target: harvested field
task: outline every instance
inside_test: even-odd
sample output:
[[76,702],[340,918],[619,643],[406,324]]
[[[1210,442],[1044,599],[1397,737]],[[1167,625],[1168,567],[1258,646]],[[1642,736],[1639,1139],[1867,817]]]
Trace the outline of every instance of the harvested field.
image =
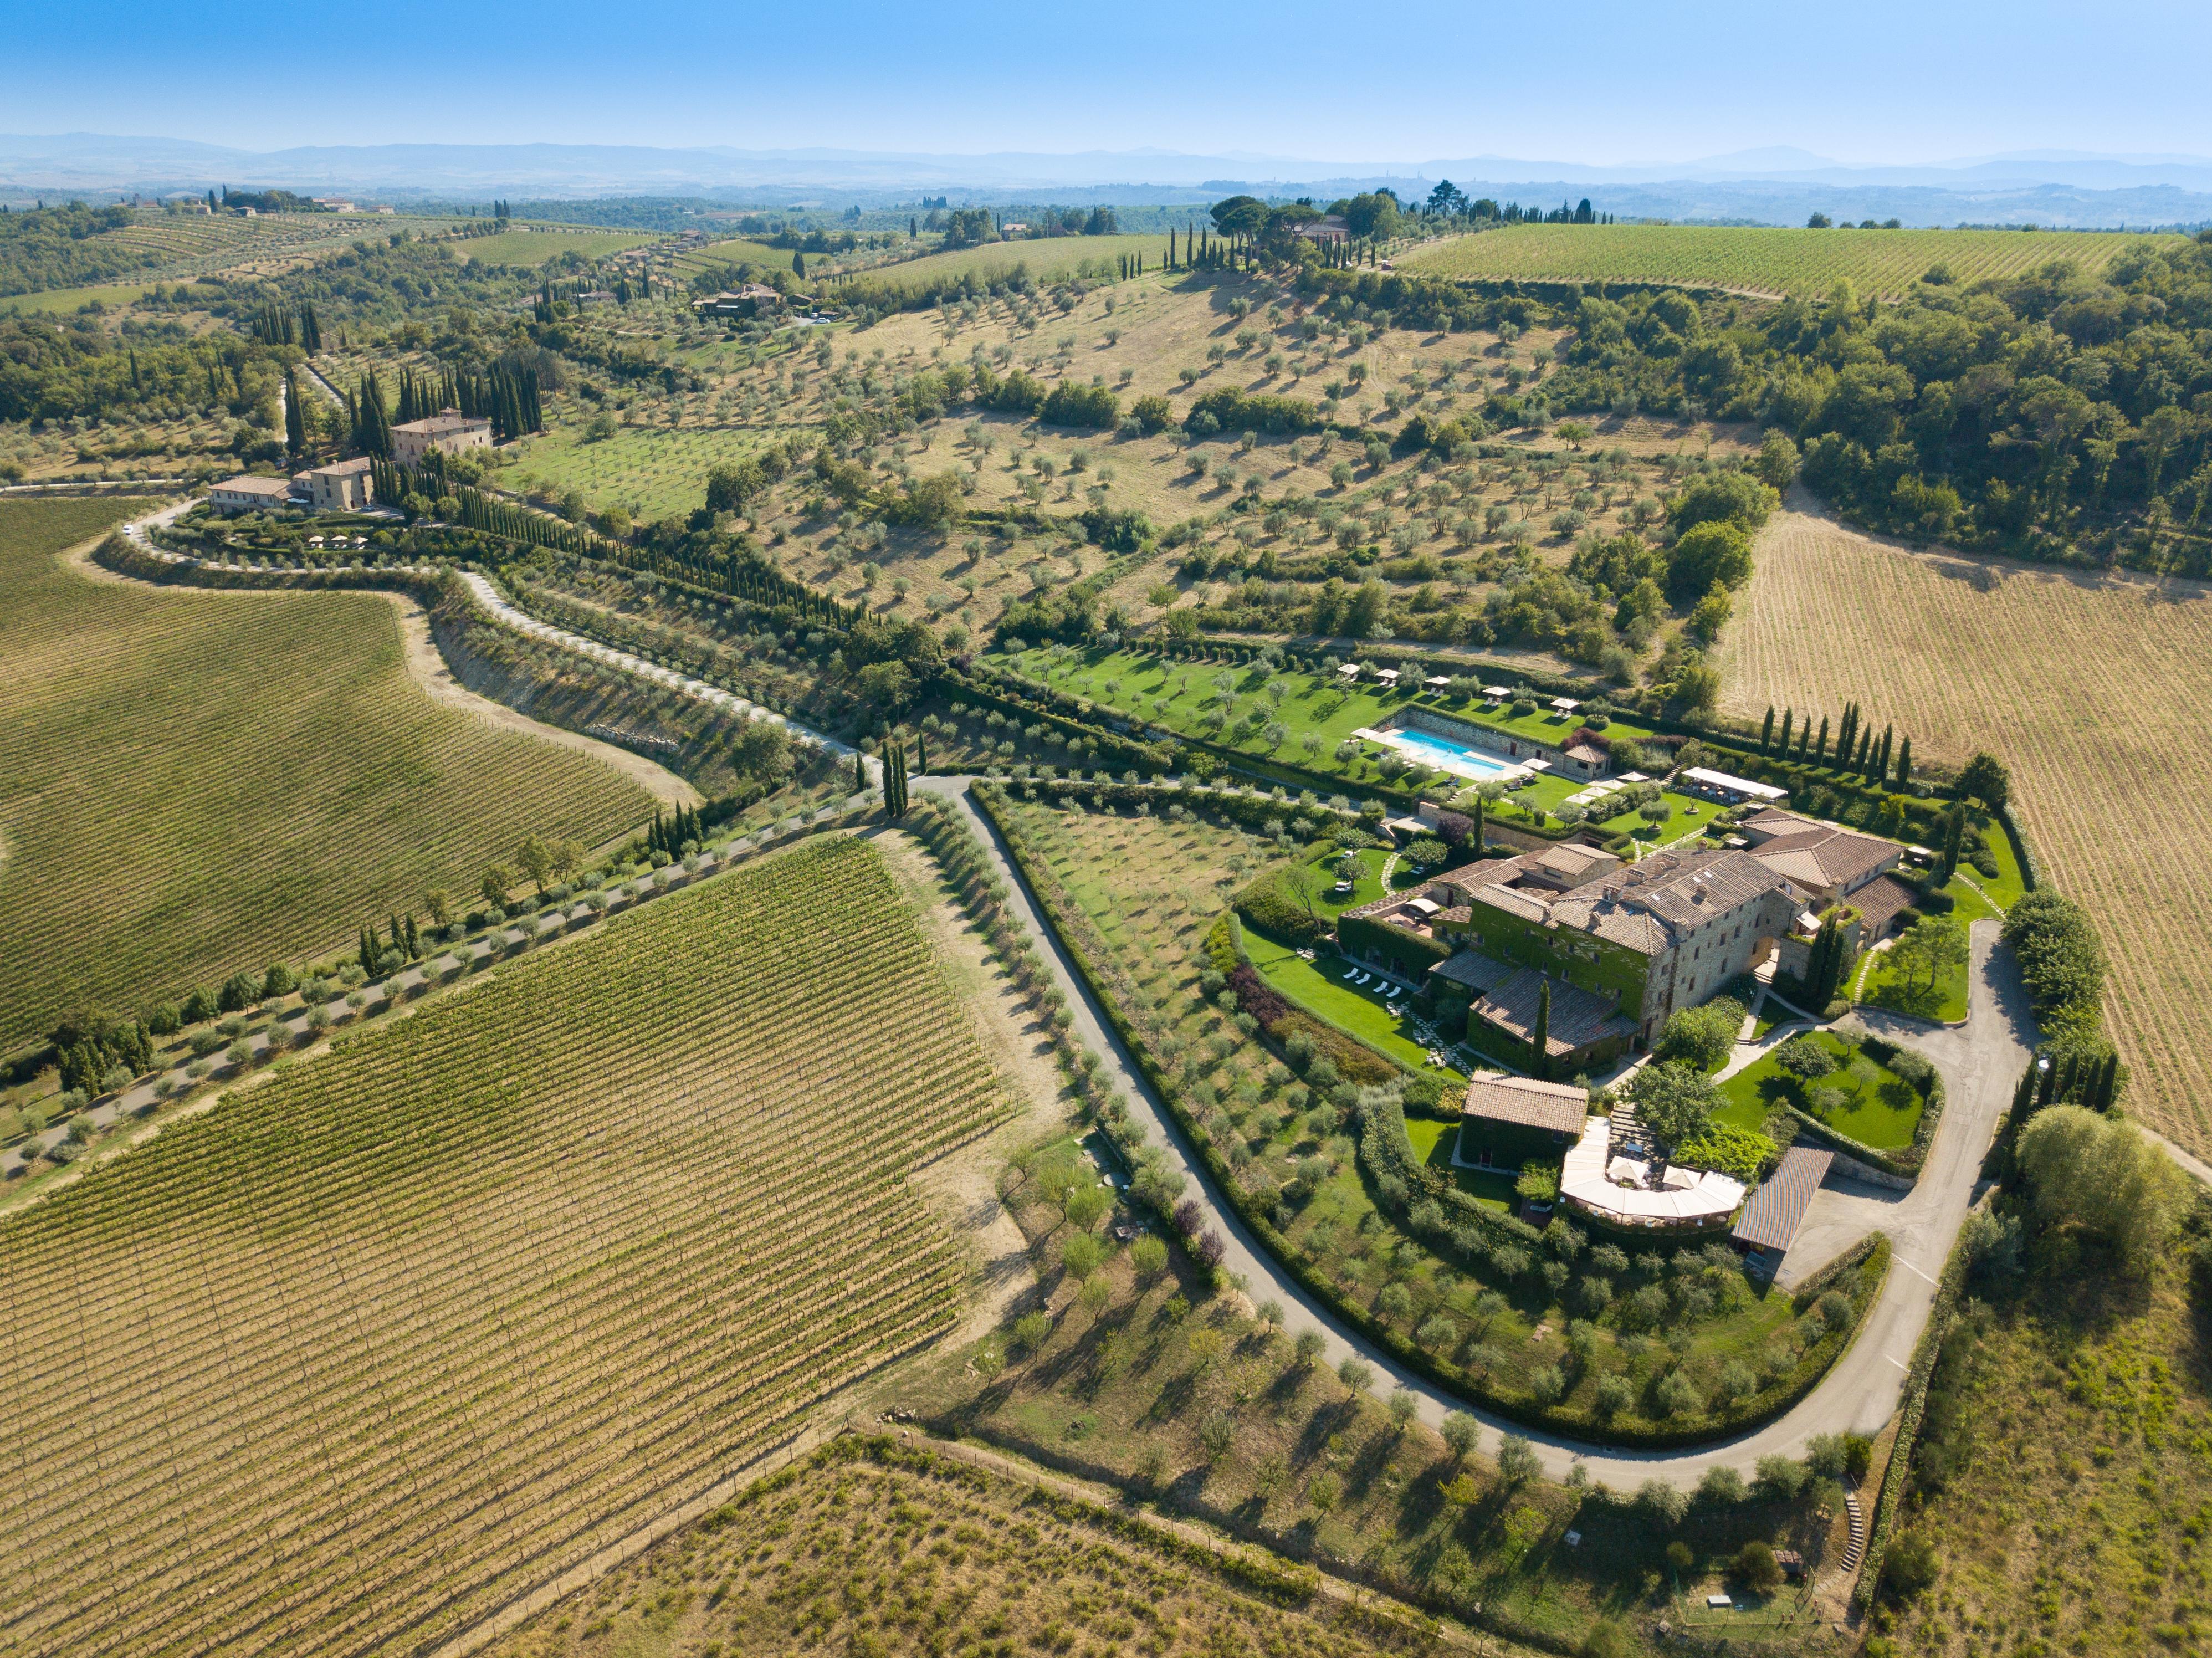
[[1727,636],[1725,707],[1757,718],[1769,702],[1834,713],[1857,699],[1875,720],[1911,733],[1917,753],[1954,761],[1987,747],[2011,765],[2017,809],[2049,881],[2095,914],[2113,963],[2107,1005],[2114,1034],[2133,1072],[2129,1102],[2150,1124],[2198,1153],[2212,1152],[2212,1036],[2201,1015],[2212,994],[2212,890],[2194,875],[2212,855],[2212,751],[2186,734],[2190,714],[2212,701],[2212,586],[2198,582],[2078,572],[1906,550],[1853,533],[1802,510],[1779,513],[1759,542],[1755,575]]
[[207,594],[94,582],[58,563],[55,555],[144,506],[142,501],[0,503],[0,835],[10,850],[0,873],[0,1048],[17,1044],[77,1004],[121,1007],[343,941],[368,917],[419,906],[432,886],[461,896],[530,833],[606,841],[650,815],[649,795],[604,763],[432,701],[410,676],[395,607],[377,593]]
[[780,1436],[823,1394],[955,1323],[963,1272],[951,1240],[906,1183],[915,1167],[984,1129],[1007,1105],[972,1027],[878,856],[860,841],[823,839],[501,969],[475,987],[343,1040],[0,1225],[16,1474],[0,1491],[11,1561],[0,1590],[10,1652],[418,1653],[703,1490]]
[[2063,258],[2094,275],[2140,239],[2130,235],[2045,231],[1913,229],[1879,230],[1659,225],[1518,225],[1427,244],[1399,257],[1398,268],[1426,275],[1493,279],[1644,282],[1822,297],[1843,280],[1860,293],[1896,297],[1939,263],[1960,283],[2018,276]]

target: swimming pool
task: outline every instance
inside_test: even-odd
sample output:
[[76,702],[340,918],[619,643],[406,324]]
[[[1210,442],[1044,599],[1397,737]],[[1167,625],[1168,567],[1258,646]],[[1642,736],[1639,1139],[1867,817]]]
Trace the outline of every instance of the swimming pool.
[[1482,750],[1429,732],[1411,728],[1398,728],[1369,733],[1377,740],[1431,766],[1480,782],[1521,774],[1524,768],[1521,762],[1496,756]]

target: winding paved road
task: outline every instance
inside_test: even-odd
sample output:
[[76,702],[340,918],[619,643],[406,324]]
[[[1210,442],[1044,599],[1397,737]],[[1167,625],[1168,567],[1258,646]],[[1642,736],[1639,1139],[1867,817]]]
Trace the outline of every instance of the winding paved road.
[[[2028,1004],[2008,952],[1997,950],[1996,923],[1976,925],[1972,1011],[1966,1027],[1944,1031],[1865,1016],[1869,1027],[1911,1043],[1936,1062],[1945,1080],[1948,1102],[1922,1180],[1910,1193],[1843,1185],[1820,1193],[1799,1248],[1816,1260],[1834,1255],[1843,1232],[1887,1231],[1893,1245],[1893,1266],[1881,1295],[1850,1347],[1803,1401],[1776,1421],[1735,1439],[1686,1450],[1638,1452],[1586,1445],[1522,1427],[1446,1394],[1339,1327],[1244,1229],[1108,1023],[988,818],[969,799],[968,777],[916,776],[912,786],[957,805],[981,839],[1009,892],[1009,910],[1035,937],[1070,1004],[1077,1029],[1131,1102],[1133,1120],[1146,1143],[1164,1147],[1226,1243],[1224,1265],[1255,1297],[1279,1300],[1289,1331],[1318,1330],[1332,1364],[1355,1354],[1375,1368],[1378,1394],[1403,1386],[1418,1397],[1421,1418],[1435,1425],[1450,1411],[1466,1411],[1492,1431],[1528,1436],[1548,1474],[1559,1478],[1578,1460],[1595,1479],[1626,1490],[1656,1477],[1687,1489],[1714,1465],[1750,1472],[1760,1455],[1799,1453],[1814,1434],[1877,1430],[1896,1409],[1911,1353],[1929,1316],[1943,1263],[1972,1199],[1977,1171],[2028,1054]],[[1823,1248],[1816,1227],[1831,1229],[1830,1247]]]
[[[976,830],[1009,892],[1009,909],[1036,938],[1068,1000],[1079,1031],[1132,1102],[1133,1118],[1146,1143],[1164,1147],[1226,1243],[1225,1266],[1258,1297],[1279,1300],[1289,1330],[1318,1330],[1332,1363],[1355,1354],[1375,1368],[1378,1392],[1404,1387],[1417,1397],[1423,1419],[1438,1424],[1449,1411],[1466,1410],[1492,1431],[1524,1433],[1554,1478],[1580,1461],[1594,1478],[1623,1489],[1656,1477],[1686,1488],[1715,1465],[1749,1471],[1758,1458],[1774,1452],[1797,1454],[1815,1433],[1877,1430],[1895,1411],[1911,1353],[1928,1318],[1942,1266],[1972,1200],[1979,1165],[2031,1048],[2033,1029],[2024,989],[1991,921],[1975,924],[1970,1017],[1963,1027],[1941,1030],[1863,1010],[1865,1023],[1927,1054],[1944,1077],[1948,1104],[1919,1183],[1906,1193],[1834,1181],[1815,1198],[1795,1253],[1817,1263],[1874,1229],[1889,1235],[1894,1253],[1887,1283],[1851,1346],[1808,1397],[1777,1421],[1734,1440],[1682,1451],[1633,1452],[1586,1445],[1521,1428],[1445,1394],[1339,1327],[1252,1238],[1211,1181],[1164,1107],[1109,1025],[989,822],[969,799],[968,777],[918,776],[912,786],[951,801]],[[505,626],[720,706],[753,709],[734,695],[532,618],[508,603],[483,576],[466,575],[479,600]],[[181,506],[127,524],[125,532],[146,546],[145,527],[175,516]],[[793,725],[794,733],[849,756],[849,746]],[[105,1110],[131,1108],[137,1090]]]

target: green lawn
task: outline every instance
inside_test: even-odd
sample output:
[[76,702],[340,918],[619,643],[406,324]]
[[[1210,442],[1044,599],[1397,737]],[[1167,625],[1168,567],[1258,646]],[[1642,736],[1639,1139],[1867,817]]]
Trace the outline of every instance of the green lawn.
[[621,506],[641,520],[684,515],[704,503],[707,475],[714,466],[754,453],[799,428],[771,427],[675,431],[625,425],[610,438],[586,443],[580,423],[557,427],[517,446],[518,465],[501,480],[511,487],[526,487],[526,480],[539,480],[559,490],[577,489],[596,507]]
[[1963,960],[1938,976],[1932,988],[1922,982],[1908,986],[1903,975],[1893,967],[1894,950],[1875,951],[1865,964],[1859,994],[1860,1001],[1914,1017],[1951,1023],[1967,1017],[1970,987],[1970,961]]
[[1508,1212],[1518,1205],[1515,1177],[1492,1170],[1479,1170],[1458,1167],[1453,1160],[1460,1125],[1432,1119],[1408,1118],[1407,1124],[1408,1137],[1417,1157],[1425,1163],[1449,1173],[1459,1187],[1487,1207]]
[[[1200,737],[1344,779],[1349,786],[1381,780],[1372,750],[1339,762],[1335,747],[1359,728],[1378,726],[1393,714],[1412,706],[1555,745],[1578,726],[1580,720],[1542,711],[1516,718],[1498,704],[1463,703],[1436,693],[1386,692],[1372,685],[1345,687],[1334,675],[1286,671],[1271,675],[1255,665],[1184,662],[1135,652],[1042,647],[1021,653],[1012,663],[1018,672],[1127,715],[1181,734]],[[1581,783],[1547,775],[1515,796],[1549,807],[1579,791]],[[1607,733],[1641,740],[1650,734],[1647,728],[1615,718]],[[1229,702],[1225,722],[1211,719],[1225,681]],[[1284,726],[1284,741],[1271,747],[1263,734],[1270,723]],[[1285,689],[1279,703],[1270,693],[1276,684]]]
[[[1378,988],[1364,990],[1343,978],[1350,963],[1325,950],[1310,963],[1300,959],[1293,950],[1248,926],[1244,936],[1247,952],[1261,975],[1311,1012],[1396,1058],[1417,1072],[1431,1071],[1427,1051],[1411,1034],[1411,1029],[1386,1009]],[[1441,1073],[1463,1082],[1464,1072],[1449,1066]]]
[[[1829,1030],[1811,1034],[1838,1061],[1838,1069],[1807,1088],[1782,1069],[1771,1053],[1719,1085],[1723,1107],[1716,1114],[1721,1121],[1757,1131],[1770,1111],[1792,1098],[1838,1132],[1876,1150],[1899,1150],[1911,1145],[1924,1102],[1920,1093],[1887,1068]],[[1810,1103],[1813,1090],[1834,1089],[1844,1096],[1842,1102],[1824,1115]]]

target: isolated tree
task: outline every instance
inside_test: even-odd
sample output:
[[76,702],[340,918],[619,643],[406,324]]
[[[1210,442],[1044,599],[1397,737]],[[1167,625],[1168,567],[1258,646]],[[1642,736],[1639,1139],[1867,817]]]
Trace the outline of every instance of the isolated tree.
[[2051,1222],[2075,1224],[2108,1242],[2130,1273],[2147,1275],[2188,1202],[2187,1178],[2130,1122],[2078,1105],[2054,1104],[2036,1113],[2019,1132],[2016,1157],[2033,1190],[2039,1212]]
[[1993,811],[2002,809],[2009,797],[2009,771],[2000,760],[1984,751],[1973,755],[1960,774],[1958,792],[1962,798],[1978,799]]
[[532,880],[540,898],[544,897],[546,882],[553,869],[553,859],[547,843],[534,833],[526,838],[516,850],[517,862],[524,875]]
[[1697,1068],[1676,1060],[1646,1064],[1629,1085],[1628,1095],[1643,1122],[1662,1143],[1670,1147],[1693,1139],[1703,1130],[1718,1103],[1718,1095],[1710,1078]]
[[1764,1541],[1754,1540],[1746,1542],[1738,1552],[1733,1563],[1735,1574],[1740,1582],[1756,1593],[1764,1594],[1770,1592],[1783,1582],[1783,1572],[1771,1546]]

